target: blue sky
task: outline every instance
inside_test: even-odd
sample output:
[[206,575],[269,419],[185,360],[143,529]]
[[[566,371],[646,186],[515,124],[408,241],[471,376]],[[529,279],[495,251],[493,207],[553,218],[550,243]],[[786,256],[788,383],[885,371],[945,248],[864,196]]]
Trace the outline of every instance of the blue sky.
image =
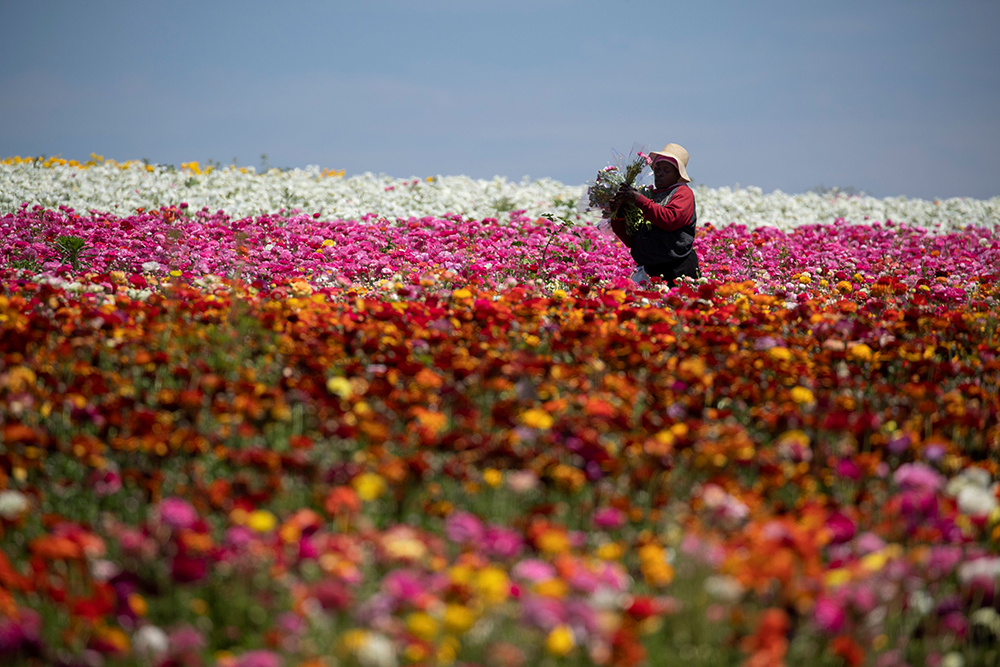
[[852,187],[880,196],[1000,196],[1000,3],[964,1],[714,2],[505,0],[211,2],[0,0],[0,156],[46,154],[81,159],[94,152],[119,160],[145,158],[162,164],[212,160],[259,166],[264,152],[272,166],[318,166],[402,177],[465,174],[475,177],[550,178],[581,184],[610,160],[612,149],[627,152],[636,141],[655,149],[674,141],[690,150],[690,176],[708,186],[749,185],[798,193],[818,185]]

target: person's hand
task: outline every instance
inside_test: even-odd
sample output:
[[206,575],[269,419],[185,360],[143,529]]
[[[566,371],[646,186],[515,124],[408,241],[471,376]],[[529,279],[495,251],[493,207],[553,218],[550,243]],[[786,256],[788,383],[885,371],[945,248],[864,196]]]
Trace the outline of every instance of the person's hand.
[[625,204],[635,204],[638,193],[635,188],[624,183],[619,189],[615,196],[615,200],[618,206]]

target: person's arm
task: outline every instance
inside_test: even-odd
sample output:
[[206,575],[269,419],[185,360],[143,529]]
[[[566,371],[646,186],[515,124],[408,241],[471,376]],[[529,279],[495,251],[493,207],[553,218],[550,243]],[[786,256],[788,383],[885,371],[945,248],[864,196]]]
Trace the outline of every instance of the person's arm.
[[634,202],[643,212],[645,218],[654,225],[666,231],[674,231],[687,225],[692,218],[695,208],[694,194],[688,186],[681,186],[675,191],[665,206],[660,205],[637,193],[634,198]]

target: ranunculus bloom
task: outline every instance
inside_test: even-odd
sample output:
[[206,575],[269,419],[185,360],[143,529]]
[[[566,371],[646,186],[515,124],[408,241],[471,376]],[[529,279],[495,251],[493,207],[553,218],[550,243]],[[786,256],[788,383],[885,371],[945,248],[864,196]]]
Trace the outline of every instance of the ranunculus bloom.
[[854,536],[856,532],[856,527],[853,521],[841,512],[835,512],[827,519],[826,526],[831,534],[831,541],[835,544],[839,544],[851,540]]
[[526,559],[517,563],[511,570],[511,575],[515,578],[525,580],[533,583],[547,580],[553,578],[556,573],[555,568],[550,564],[544,561],[536,559]]
[[245,653],[238,658],[235,667],[281,667],[282,663],[281,659],[276,653],[265,650],[256,650]]
[[172,576],[174,580],[179,583],[192,583],[201,580],[207,574],[207,564],[204,559],[198,558],[194,558],[184,555],[179,555],[174,558],[172,565]]
[[159,506],[159,516],[161,521],[172,528],[179,529],[190,529],[198,520],[198,514],[192,505],[183,499],[175,497],[171,497],[163,500]]
[[908,489],[936,492],[945,486],[945,478],[940,474],[925,464],[919,462],[902,464],[894,473],[893,478],[897,485],[904,489]]
[[622,527],[625,522],[625,515],[621,510],[611,507],[605,507],[596,511],[593,516],[593,522],[596,527],[603,530],[615,530]]
[[499,526],[487,526],[485,533],[483,543],[487,553],[491,556],[504,559],[515,558],[523,551],[524,541],[520,534],[513,530]]
[[816,602],[813,615],[814,620],[819,627],[825,632],[831,634],[836,634],[840,632],[844,625],[846,620],[846,615],[840,603],[828,597],[823,597]]
[[459,544],[472,543],[478,543],[482,542],[484,535],[484,528],[482,522],[474,514],[459,511],[452,514],[448,517],[445,523],[445,532],[449,539]]

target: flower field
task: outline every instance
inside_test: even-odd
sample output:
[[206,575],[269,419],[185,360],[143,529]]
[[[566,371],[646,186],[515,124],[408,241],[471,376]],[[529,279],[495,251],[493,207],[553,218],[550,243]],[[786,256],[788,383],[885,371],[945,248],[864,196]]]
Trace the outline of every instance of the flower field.
[[515,667],[542,665],[992,665],[1000,663],[1000,199],[929,201],[698,189],[700,282],[633,284],[628,252],[577,204],[583,190],[551,181],[487,182],[458,177],[403,180],[319,170],[254,170],[8,159],[0,171],[0,664],[304,667],[424,665]]

